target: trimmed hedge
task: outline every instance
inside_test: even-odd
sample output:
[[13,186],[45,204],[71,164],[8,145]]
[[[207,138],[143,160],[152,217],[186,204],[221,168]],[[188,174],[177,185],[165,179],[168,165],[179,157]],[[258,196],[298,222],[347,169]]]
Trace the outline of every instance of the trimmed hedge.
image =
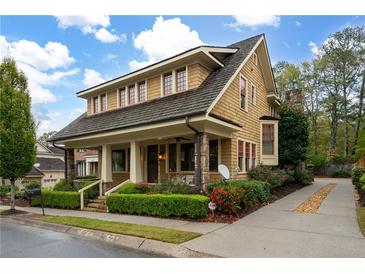
[[200,195],[165,194],[113,194],[108,196],[106,201],[109,211],[110,212],[114,212],[147,215],[164,217],[175,216],[179,217],[184,216],[192,218],[206,217],[208,213],[208,204],[210,200],[208,197]]
[[[54,191],[42,190],[42,194],[44,202],[44,206],[47,207],[58,208],[62,208],[73,209],[80,208],[80,195],[78,192],[64,191]],[[40,206],[41,204],[41,198],[40,196],[36,196],[31,198],[31,205],[34,206]]]

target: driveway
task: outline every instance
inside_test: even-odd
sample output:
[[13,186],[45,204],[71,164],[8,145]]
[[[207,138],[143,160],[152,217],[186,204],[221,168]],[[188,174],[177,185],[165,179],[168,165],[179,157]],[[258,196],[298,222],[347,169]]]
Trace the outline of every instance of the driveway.
[[[270,205],[266,206],[234,223],[223,227],[182,245],[193,250],[224,257],[365,257],[365,239],[361,233],[356,218],[356,211],[351,181],[347,179],[316,179],[314,184],[297,191]],[[332,190],[324,201],[316,214],[294,212],[293,210],[319,189],[329,183],[337,183],[336,187]]]

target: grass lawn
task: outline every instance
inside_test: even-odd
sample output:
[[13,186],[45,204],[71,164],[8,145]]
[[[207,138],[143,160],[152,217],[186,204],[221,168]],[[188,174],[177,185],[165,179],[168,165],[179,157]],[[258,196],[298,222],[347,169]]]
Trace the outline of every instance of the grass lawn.
[[365,207],[358,207],[357,210],[358,219],[359,225],[361,230],[365,237]]
[[80,217],[64,216],[41,216],[35,218],[44,222],[67,225],[84,228],[127,235],[140,237],[148,239],[152,239],[175,244],[179,244],[188,241],[197,237],[201,236],[202,234],[193,232],[189,232],[153,226],[133,224],[120,222],[106,221],[96,219]]

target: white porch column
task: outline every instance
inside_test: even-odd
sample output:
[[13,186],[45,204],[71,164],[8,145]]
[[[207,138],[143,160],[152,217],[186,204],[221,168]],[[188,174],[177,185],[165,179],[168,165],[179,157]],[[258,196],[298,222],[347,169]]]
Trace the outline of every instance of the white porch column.
[[90,162],[86,160],[86,174],[84,175],[89,175],[90,173]]
[[130,180],[133,182],[137,183],[143,180],[141,166],[141,150],[139,142],[132,141],[130,144],[130,148],[131,152],[130,157]]
[[103,145],[102,148],[102,161],[101,166],[102,164],[101,171],[101,179],[102,179],[104,183],[107,182],[112,182],[112,160],[111,145]]

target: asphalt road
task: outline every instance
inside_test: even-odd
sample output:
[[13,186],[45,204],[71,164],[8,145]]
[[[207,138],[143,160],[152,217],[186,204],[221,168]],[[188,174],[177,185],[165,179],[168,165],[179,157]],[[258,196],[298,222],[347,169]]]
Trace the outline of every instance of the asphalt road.
[[62,258],[148,258],[156,256],[127,249],[97,241],[82,239],[74,237],[65,233],[61,233],[23,225],[12,223],[4,219],[0,219],[0,257],[3,258]]

